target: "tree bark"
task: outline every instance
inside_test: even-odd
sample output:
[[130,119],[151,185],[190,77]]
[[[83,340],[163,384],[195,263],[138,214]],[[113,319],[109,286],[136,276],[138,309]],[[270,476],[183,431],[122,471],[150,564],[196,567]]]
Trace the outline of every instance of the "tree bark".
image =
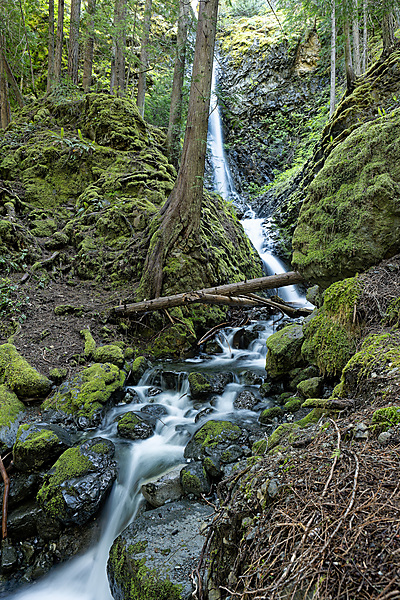
[[14,93],[16,99],[18,104],[21,108],[26,105],[20,89],[5,55],[3,55],[4,63],[5,68],[9,83],[10,83]]
[[1,128],[5,129],[9,124],[11,120],[11,115],[9,102],[8,87],[6,71],[5,44],[5,40],[4,35],[0,32],[0,122]]
[[359,23],[357,0],[354,0],[353,3],[352,29],[353,35],[353,40],[354,72],[357,77],[361,75],[361,59],[360,46]]
[[83,88],[86,93],[89,91],[91,85],[92,79],[93,62],[94,46],[94,16],[96,8],[96,0],[88,0],[87,11],[89,16],[88,23],[88,37],[85,46],[84,56],[83,73],[82,82]]
[[330,89],[330,118],[332,117],[335,110],[336,88],[336,19],[335,4],[335,0],[331,0],[331,66]]
[[27,49],[29,58],[31,75],[32,85],[32,89],[35,96],[37,96],[36,92],[35,77],[34,79],[33,65],[31,53],[30,48],[29,40],[27,32],[24,13],[23,9],[22,2],[23,1],[19,0],[19,4],[20,8],[22,22],[24,30],[24,34],[25,36]]
[[48,66],[47,89],[47,93],[49,93],[54,85],[55,75],[55,45],[54,22],[55,18],[54,11],[54,0],[49,0],[48,30]]
[[[247,298],[232,298],[232,294],[238,293],[242,296],[257,290],[266,289],[271,289],[300,283],[304,281],[303,277],[297,272],[290,272],[281,274],[259,278],[247,281],[213,287],[195,291],[190,291],[165,297],[160,297],[150,300],[146,300],[132,304],[115,307],[114,311],[119,314],[122,313],[127,315],[137,312],[142,312],[150,310],[159,310],[198,302],[209,304],[233,304],[245,306],[250,306],[259,305],[260,299],[253,297]],[[265,304],[269,304],[277,308],[281,306],[276,303],[265,300]]]
[[390,54],[395,44],[394,29],[394,16],[392,10],[385,10],[383,17],[382,25],[383,47],[383,54],[386,55]]
[[146,0],[145,5],[143,25],[143,30],[140,55],[138,84],[137,97],[137,106],[142,118],[144,115],[146,84],[146,78],[148,66],[148,49],[150,29],[151,22],[152,0]]
[[68,74],[72,82],[76,85],[78,81],[79,46],[79,34],[80,20],[81,0],[71,0],[70,30],[69,39],[68,68]]
[[64,10],[64,0],[58,0],[58,5],[57,28],[56,40],[55,57],[55,82],[59,84],[61,77],[62,61],[63,39]]
[[344,26],[345,46],[345,60],[346,76],[347,90],[350,91],[353,89],[354,81],[355,80],[352,62],[351,47],[350,34],[350,30],[349,21],[347,16],[345,16]]
[[126,16],[126,8],[127,4],[126,0],[116,0],[114,7],[114,28],[113,51],[113,58],[110,91],[118,96],[123,96],[125,92],[125,62],[126,32],[125,24]]
[[162,208],[158,217],[153,226],[158,227],[151,240],[139,289],[138,296],[152,298],[159,296],[161,292],[163,279],[163,268],[166,257],[175,244],[180,241],[189,252],[197,245],[201,214],[205,160],[207,145],[207,132],[211,90],[212,70],[218,7],[218,0],[200,0],[198,20],[186,130],[180,167],[175,185],[167,201]]
[[0,471],[4,483],[4,487],[2,509],[2,540],[5,540],[7,537],[7,520],[8,504],[8,500],[10,485],[10,480],[8,476],[7,472],[4,466],[1,456],[0,457]]
[[178,29],[177,34],[176,53],[173,80],[167,139],[167,147],[170,160],[178,170],[180,155],[180,139],[182,115],[182,102],[185,64],[188,26],[189,18],[189,0],[180,0],[179,6]]
[[368,29],[367,25],[368,9],[368,0],[363,0],[363,42],[362,65],[362,69],[364,73],[367,69],[368,61]]

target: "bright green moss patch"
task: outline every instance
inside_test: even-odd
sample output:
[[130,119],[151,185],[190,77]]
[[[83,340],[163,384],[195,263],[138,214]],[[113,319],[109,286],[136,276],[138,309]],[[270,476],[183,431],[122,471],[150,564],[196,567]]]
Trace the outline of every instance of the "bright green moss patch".
[[23,358],[17,351],[14,345],[10,344],[5,344],[0,347],[0,384],[5,384],[21,398],[45,396],[51,389],[51,382],[46,376],[42,375]]
[[116,345],[110,344],[109,345],[101,346],[96,349],[94,353],[94,360],[99,363],[110,363],[116,365],[120,368],[123,367],[125,360],[123,350]]
[[284,411],[293,413],[300,409],[302,405],[302,401],[300,398],[294,397],[293,397],[286,402],[283,407]]
[[21,413],[25,412],[25,406],[18,398],[8,387],[4,385],[0,385],[0,430],[4,427],[8,427],[16,421]]
[[263,455],[266,451],[268,447],[268,439],[263,439],[259,440],[253,444],[252,449],[252,454],[255,455]]
[[194,439],[202,444],[203,448],[207,447],[211,447],[223,442],[233,441],[239,438],[241,434],[241,429],[236,425],[229,421],[220,421],[210,420],[202,426],[200,430],[195,434]]
[[301,349],[303,341],[303,329],[301,325],[294,324],[286,327],[268,337],[266,344],[268,350],[266,360],[266,370],[271,377],[278,377],[288,372],[302,363]]
[[375,430],[385,431],[394,426],[400,424],[400,406],[390,406],[385,408],[381,408],[375,411],[372,417],[372,424]]
[[188,379],[190,388],[190,392],[193,399],[202,398],[210,394],[212,390],[212,386],[210,380],[203,374],[199,372],[193,372],[188,374]]
[[84,355],[86,359],[90,359],[94,356],[96,349],[96,343],[90,331],[90,330],[87,329],[85,330],[80,331],[80,333],[83,337],[85,342],[84,351]]
[[262,423],[271,423],[274,418],[278,418],[283,415],[283,412],[281,407],[279,406],[275,406],[270,408],[263,410],[261,414],[260,413],[259,421]]
[[354,311],[362,292],[363,284],[358,277],[353,277],[333,283],[325,292],[324,297],[324,306],[326,314],[334,318],[335,322],[342,325],[352,325],[354,318]]

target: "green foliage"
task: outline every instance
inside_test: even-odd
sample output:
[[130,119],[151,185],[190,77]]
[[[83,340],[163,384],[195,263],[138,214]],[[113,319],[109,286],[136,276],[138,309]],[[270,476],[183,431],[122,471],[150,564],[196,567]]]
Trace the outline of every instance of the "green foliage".
[[4,334],[8,331],[10,331],[6,323],[8,321],[11,325],[11,329],[14,329],[15,324],[24,322],[26,318],[25,310],[29,297],[25,296],[19,289],[17,285],[8,278],[0,278],[0,334]]
[[251,17],[264,13],[268,5],[265,0],[233,0],[232,4],[228,8],[228,13],[233,17]]

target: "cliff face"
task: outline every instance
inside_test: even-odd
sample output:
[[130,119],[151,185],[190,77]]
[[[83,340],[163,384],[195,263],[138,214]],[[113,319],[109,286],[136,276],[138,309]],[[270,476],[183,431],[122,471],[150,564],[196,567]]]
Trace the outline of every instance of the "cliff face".
[[260,208],[261,214],[268,214],[270,208],[267,197],[263,196],[268,185],[272,182],[276,173],[293,166],[293,161],[298,159],[298,152],[307,153],[315,142],[315,132],[319,131],[327,116],[328,76],[320,71],[320,43],[316,31],[308,31],[303,37],[299,35],[288,37],[282,33],[273,13],[267,15],[228,21],[219,38],[221,52],[220,93],[220,102],[225,125],[225,138],[231,167],[237,191],[247,199],[251,195]]

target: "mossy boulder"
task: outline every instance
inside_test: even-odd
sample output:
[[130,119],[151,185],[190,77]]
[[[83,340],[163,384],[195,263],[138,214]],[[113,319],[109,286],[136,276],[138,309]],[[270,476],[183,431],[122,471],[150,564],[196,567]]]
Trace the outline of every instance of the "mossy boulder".
[[324,165],[309,186],[307,196],[302,206],[297,226],[293,238],[293,267],[307,279],[326,286],[334,281],[351,276],[399,252],[400,246],[398,231],[400,224],[400,145],[398,141],[400,133],[400,109],[398,108],[372,122],[367,122],[352,133],[331,152]]
[[41,374],[24,359],[17,351],[14,345],[8,343],[0,346],[0,384],[5,384],[20,398],[42,397],[48,394],[52,387],[52,383],[48,378]]
[[266,360],[266,369],[270,377],[277,378],[292,370],[296,366],[301,365],[303,361],[301,353],[301,349],[304,337],[302,326],[297,324],[290,325],[271,335],[266,342],[268,350]]
[[270,423],[276,418],[282,417],[283,413],[282,408],[278,406],[273,406],[275,407],[268,408],[262,411],[262,412],[259,417],[259,422],[265,424]]
[[320,397],[323,387],[323,378],[319,377],[314,377],[303,381],[298,384],[297,389],[300,394],[305,398],[316,398]]
[[127,412],[118,422],[117,428],[119,436],[132,440],[145,439],[152,436],[154,432],[155,426],[154,420],[150,418],[145,421],[143,418],[132,412]]
[[230,421],[222,421],[210,420],[203,425],[194,435],[186,446],[184,453],[185,458],[193,458],[200,460],[207,455],[221,454],[232,442],[236,441],[241,437],[242,432],[239,426],[234,424]]
[[125,360],[123,350],[116,345],[110,344],[109,345],[101,346],[96,349],[94,353],[94,360],[98,363],[110,363],[122,368],[124,364]]
[[272,450],[278,446],[284,448],[292,444],[294,444],[306,435],[309,437],[316,437],[318,430],[317,423],[324,414],[323,410],[319,408],[315,408],[309,412],[307,416],[298,421],[290,423],[284,423],[275,429],[275,430],[268,439],[268,451]]
[[390,406],[383,408],[377,409],[372,416],[372,425],[374,429],[380,431],[378,432],[386,431],[390,428],[400,424],[400,406]]
[[4,385],[0,385],[0,452],[12,447],[15,441],[19,424],[26,410],[24,405],[12,391]]
[[195,496],[200,497],[204,494],[209,494],[210,490],[210,486],[205,469],[201,463],[193,462],[183,468],[180,473],[180,481],[184,494],[194,494]]
[[143,356],[138,356],[133,362],[130,369],[129,381],[136,385],[137,385],[147,370],[151,367],[151,363],[148,359]]
[[84,369],[77,375],[70,380],[63,383],[53,396],[44,401],[42,407],[44,411],[52,411],[53,419],[61,421],[65,419],[81,428],[98,425],[107,404],[114,393],[122,389],[125,379],[125,374],[115,365],[107,363],[102,365],[96,363]]
[[292,397],[284,404],[283,409],[286,412],[294,413],[298,411],[302,406],[303,401],[300,398],[296,397]]
[[81,525],[85,523],[97,513],[116,477],[116,463],[112,460],[114,455],[114,444],[109,440],[97,437],[72,448],[67,449],[58,459],[45,477],[43,484],[37,493],[37,500],[47,516],[58,519],[65,524],[73,524]]
[[16,469],[23,472],[31,472],[38,471],[53,464],[55,459],[66,449],[66,445],[52,429],[35,424],[24,424],[19,427],[16,440],[13,449],[13,459]]
[[[81,335],[84,339],[84,354],[85,358],[89,360],[93,358],[96,351],[96,343],[89,329],[79,331]],[[108,362],[104,361],[99,360],[96,362]]]
[[107,570],[112,596],[117,600],[122,600],[130,598],[137,600],[184,600],[191,597],[193,589],[188,575],[197,566],[205,538],[199,533],[210,514],[209,507],[200,503],[183,500],[177,502],[169,503],[156,509],[144,512],[115,539],[110,551]]
[[207,398],[213,391],[213,387],[210,378],[202,373],[198,372],[191,372],[188,376],[188,380],[189,384],[191,397],[195,400],[203,400]]

